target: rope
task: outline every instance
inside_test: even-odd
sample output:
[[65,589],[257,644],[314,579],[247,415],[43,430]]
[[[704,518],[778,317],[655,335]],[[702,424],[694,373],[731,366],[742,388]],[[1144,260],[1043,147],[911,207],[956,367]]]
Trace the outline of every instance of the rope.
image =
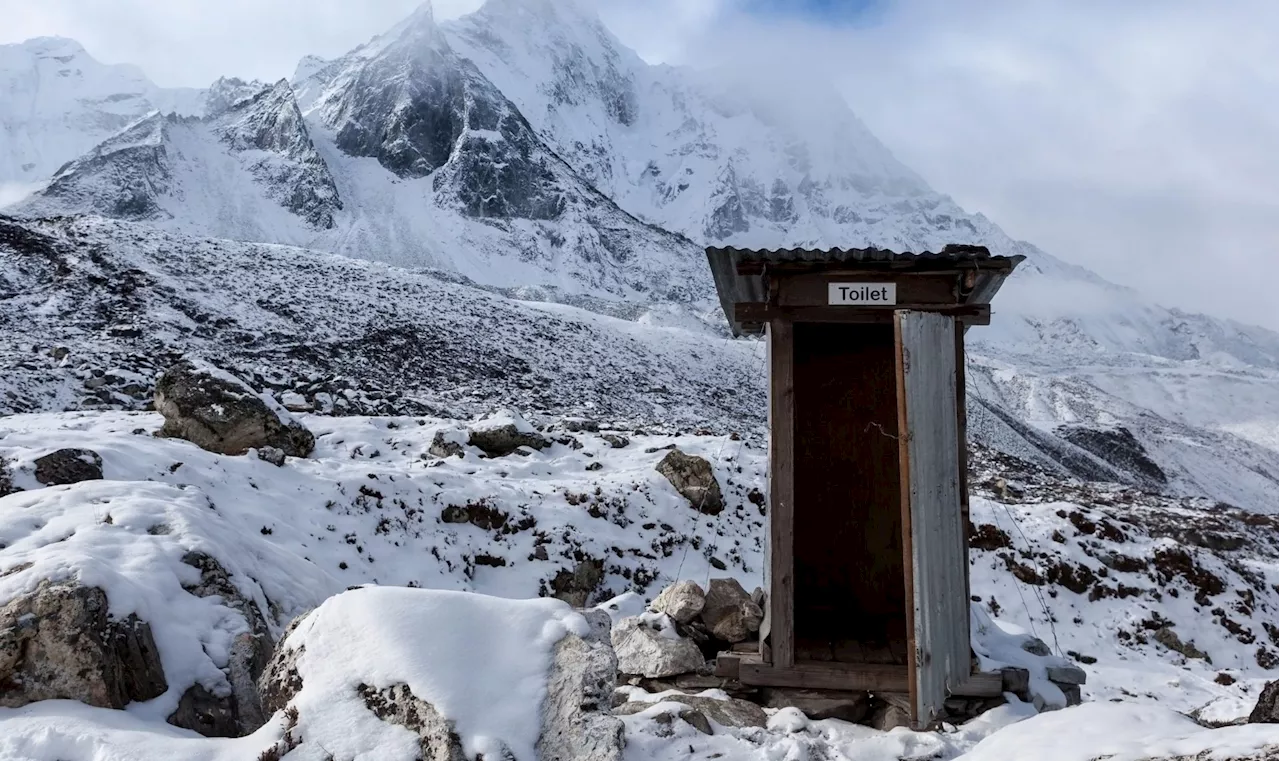
[[[725,446],[731,439],[731,435],[727,435],[723,438],[712,463],[712,474],[714,478],[716,466],[720,465]],[[680,580],[691,542],[687,537],[675,577],[670,580],[675,582]],[[696,512],[701,515],[709,490],[704,490],[702,497],[696,507]],[[764,361],[764,350],[757,352],[753,351],[753,355],[758,354],[758,363],[755,369],[758,371],[763,369]],[[740,455],[746,440],[746,436],[740,436],[738,450],[735,456],[735,462]],[[706,577],[704,581],[704,588],[709,582],[711,567],[708,561]],[[709,552],[713,556],[716,545],[714,538],[709,546]],[[764,343],[764,338],[756,343],[762,347]]]
[[[1038,586],[1032,585],[1033,589],[1050,629],[1056,654],[1062,656],[1062,651],[1058,638],[1052,615],[1041,591]],[[1031,553],[1031,544],[1007,504],[1000,502],[1002,508],[1025,546],[1028,555],[1038,575],[1042,572]],[[1034,619],[1022,593],[1021,588],[1022,582],[1014,575],[1014,581],[1032,629],[1032,635],[1038,637],[1035,627]],[[997,515],[996,520],[998,525],[999,520]]]

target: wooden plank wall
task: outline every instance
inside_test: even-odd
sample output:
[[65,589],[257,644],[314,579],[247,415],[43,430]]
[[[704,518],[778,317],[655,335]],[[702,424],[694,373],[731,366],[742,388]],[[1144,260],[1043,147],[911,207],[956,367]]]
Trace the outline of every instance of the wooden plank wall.
[[969,612],[966,586],[967,558],[961,507],[958,435],[955,318],[928,312],[900,311],[896,317],[896,335],[900,349],[903,383],[900,400],[900,436],[905,434],[907,496],[910,520],[912,585],[914,589],[913,622],[916,655],[914,672],[916,720],[920,726],[931,721],[940,713],[949,689],[966,682],[970,672]]
[[774,320],[769,324],[770,342],[770,409],[771,429],[769,517],[770,540],[769,651],[773,667],[786,668],[794,665],[794,574],[793,551],[794,491],[794,327],[789,320]]

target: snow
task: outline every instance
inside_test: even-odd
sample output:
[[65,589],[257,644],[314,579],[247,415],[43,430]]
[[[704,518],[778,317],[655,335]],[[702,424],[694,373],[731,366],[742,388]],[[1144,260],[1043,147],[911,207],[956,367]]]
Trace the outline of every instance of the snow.
[[379,689],[402,683],[454,722],[467,754],[499,758],[504,744],[519,759],[532,759],[541,724],[540,712],[553,645],[569,632],[585,635],[587,623],[560,600],[510,600],[451,591],[369,587],[330,597],[283,643],[285,648],[303,648],[297,665],[304,685],[295,702],[303,718],[298,728],[304,737],[339,757],[375,752],[388,761],[412,761],[419,753],[416,740],[404,737],[409,733],[378,720],[365,709],[355,689],[360,683]]

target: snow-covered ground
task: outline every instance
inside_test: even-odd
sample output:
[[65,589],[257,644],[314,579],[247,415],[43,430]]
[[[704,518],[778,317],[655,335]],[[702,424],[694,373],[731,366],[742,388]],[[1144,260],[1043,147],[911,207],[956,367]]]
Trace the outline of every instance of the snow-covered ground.
[[[725,436],[670,436],[615,429],[613,442],[596,433],[548,432],[563,442],[526,456],[438,458],[426,453],[437,433],[457,430],[461,422],[432,418],[299,416],[318,435],[315,455],[277,467],[253,456],[212,455],[185,441],[154,437],[163,420],[155,413],[81,412],[0,417],[0,451],[21,491],[0,499],[0,602],[35,588],[40,579],[76,577],[107,590],[113,615],[135,612],[153,627],[170,688],[164,695],[119,712],[56,701],[0,711],[0,759],[246,758],[279,738],[285,725],[279,717],[250,738],[208,741],[163,723],[184,690],[194,682],[217,688],[231,641],[247,623],[217,597],[197,598],[183,589],[199,572],[181,562],[186,552],[199,549],[221,561],[242,594],[268,612],[274,636],[295,616],[350,587],[366,583],[476,592],[511,599],[544,595],[581,563],[598,563],[603,574],[590,600],[633,609],[673,580],[733,576],[749,588],[760,584],[762,515],[756,490],[761,488],[766,454],[750,442]],[[773,712],[769,730],[724,730],[709,738],[680,723],[665,737],[645,715],[627,717],[629,758],[857,758],[1010,759],[1010,747],[1044,746],[1043,758],[1092,759],[1109,752],[1136,759],[1172,748],[1183,754],[1233,745],[1252,749],[1274,740],[1274,729],[1236,728],[1210,733],[1176,713],[1202,708],[1201,718],[1228,723],[1248,713],[1263,680],[1274,675],[1277,568],[1274,518],[1101,485],[1066,484],[979,450],[974,475],[972,584],[977,648],[1033,632],[1088,671],[1084,706],[1032,719],[1030,706],[1005,707],[955,731],[882,733],[833,721],[809,722],[793,711]],[[653,468],[671,446],[709,458],[725,491],[726,509],[714,518],[697,513]],[[64,446],[91,449],[102,456],[104,480],[43,488],[33,477],[34,459]],[[457,690],[490,689],[475,672],[453,679],[446,669],[433,689],[467,721],[484,722],[484,710]],[[534,627],[529,609],[496,602],[479,604],[515,631]],[[1154,641],[1153,630],[1166,626],[1209,657],[1187,658]],[[413,629],[372,627],[352,611],[352,637],[394,638]],[[1078,741],[1049,755],[1051,745],[1071,733]],[[448,628],[447,639],[472,630]],[[1012,488],[1023,501],[1005,503]]]

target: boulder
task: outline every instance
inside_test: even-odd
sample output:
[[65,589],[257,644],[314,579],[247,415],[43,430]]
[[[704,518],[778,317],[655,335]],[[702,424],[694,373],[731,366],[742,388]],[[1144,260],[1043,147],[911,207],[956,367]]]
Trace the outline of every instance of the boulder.
[[[624,741],[623,721],[609,714],[615,683],[617,663],[609,643],[610,616],[601,611],[583,611],[588,625],[585,635],[568,633],[554,646],[541,711],[541,725],[535,747],[536,758],[545,761],[621,761]],[[365,707],[382,720],[403,726],[418,736],[419,758],[425,761],[473,761],[465,752],[453,720],[402,682],[379,688],[361,683],[355,688]],[[271,713],[288,708],[305,683],[298,664],[306,644],[282,645],[315,611],[296,618],[286,630],[258,684],[264,710]],[[493,754],[495,761],[513,756],[505,746]],[[305,747],[309,741],[305,734],[298,744]],[[311,750],[324,755],[325,749],[316,747]]]
[[1044,657],[1050,656],[1052,653],[1048,645],[1038,638],[1034,637],[1030,637],[1021,643],[1021,648],[1025,651],[1033,655]]
[[258,681],[271,658],[273,643],[266,621],[255,601],[246,599],[233,584],[228,574],[214,558],[202,552],[190,551],[183,558],[184,563],[200,570],[200,582],[185,588],[188,592],[199,597],[220,596],[223,604],[238,611],[244,618],[249,628],[237,636],[230,647],[228,663],[224,670],[230,689],[226,694],[215,694],[198,683],[185,692],[176,711],[166,719],[171,724],[191,729],[207,737],[237,737],[252,733],[264,724],[266,719],[258,691]]
[[169,689],[149,625],[132,614],[120,621],[109,617],[107,596],[102,589],[71,582],[52,583],[44,580],[33,592],[14,599],[0,608],[0,686],[0,706],[15,708],[41,700],[62,699],[75,700],[97,707],[120,709],[132,701],[145,701],[159,696]]
[[1063,666],[1051,666],[1047,667],[1046,672],[1047,678],[1051,681],[1060,685],[1082,685],[1086,683],[1086,673],[1080,667],[1073,665],[1067,665]]
[[35,477],[38,482],[45,485],[56,485],[71,484],[89,480],[99,480],[103,478],[102,459],[96,452],[86,449],[64,448],[35,459]]
[[[714,732],[706,714],[683,701],[684,696],[671,696],[658,702],[667,703],[678,703],[679,707],[665,706],[649,718],[663,728],[654,733],[660,737],[669,737],[674,733],[672,726],[676,718],[686,722],[703,734],[712,735]],[[633,701],[624,703],[614,709],[614,714],[618,716],[638,714],[653,708],[657,702]]]
[[616,434],[604,433],[599,437],[609,444],[611,448],[617,449],[624,448],[629,445],[630,441],[627,437]]
[[671,449],[656,466],[656,470],[666,478],[681,495],[687,499],[694,508],[707,515],[717,515],[725,508],[720,486],[717,481],[710,463],[702,457],[688,455],[677,449]]
[[566,602],[575,608],[584,608],[603,578],[603,561],[588,557],[578,562],[572,570],[559,570],[550,582],[552,596]]
[[746,640],[758,631],[763,618],[763,612],[735,578],[717,578],[710,581],[701,615],[702,620],[712,635],[723,642],[734,643]]
[[1278,723],[1278,713],[1277,708],[1278,688],[1279,683],[1276,679],[1266,683],[1253,710],[1248,717],[1248,723]]
[[551,445],[550,440],[543,436],[518,414],[508,410],[502,410],[470,427],[468,435],[467,443],[480,449],[489,457],[502,457],[513,453],[522,447],[528,447],[535,450],[541,450]]
[[314,449],[314,436],[268,394],[259,395],[241,380],[212,366],[182,359],[166,371],[156,384],[155,407],[166,419],[160,435],[184,439],[212,452],[231,455],[245,454],[250,448],[274,447],[293,457],[308,457]]
[[583,761],[616,761],[621,758],[625,742],[623,721],[608,713],[616,685],[617,661],[610,639],[612,622],[607,612],[597,610],[581,611],[590,628],[586,636],[567,635],[555,647],[543,708],[543,724],[536,748],[539,759],[561,759]]
[[1173,629],[1168,626],[1164,626],[1155,632],[1152,638],[1169,649],[1179,653],[1189,659],[1207,659],[1207,654],[1195,647],[1193,643],[1184,643]]
[[702,653],[694,642],[678,635],[665,615],[624,617],[614,625],[611,635],[611,640],[618,659],[618,669],[620,673],[651,678],[660,678],[698,671],[707,664]]
[[279,467],[285,465],[286,457],[284,451],[276,447],[266,446],[256,450],[256,454],[259,459]]
[[706,598],[704,591],[693,581],[683,580],[666,587],[657,597],[650,606],[652,610],[665,614],[675,621],[680,624],[687,624],[695,619],[703,610]]
[[427,451],[432,456],[441,458],[454,457],[463,457],[465,453],[464,448],[462,443],[449,436],[443,431],[437,431]]

